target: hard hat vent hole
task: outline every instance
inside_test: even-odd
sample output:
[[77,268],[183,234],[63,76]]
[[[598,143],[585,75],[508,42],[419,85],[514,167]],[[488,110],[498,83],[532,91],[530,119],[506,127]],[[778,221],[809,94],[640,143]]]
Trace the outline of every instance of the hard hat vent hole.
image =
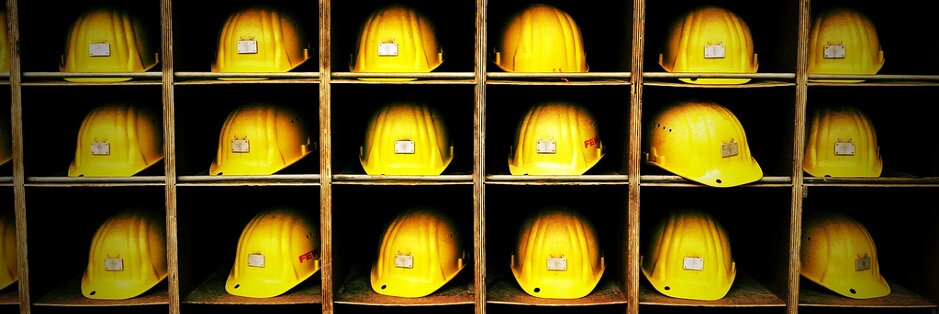
[[856,290],[852,288],[852,289],[849,290],[851,294],[856,294]]
[[831,175],[827,174],[823,177],[830,178],[831,178]]
[[536,293],[539,293],[540,292],[540,288],[534,288],[534,290],[532,290]]
[[240,284],[237,284],[233,287],[236,289],[238,289],[240,286]]
[[670,127],[668,130],[671,134],[672,130]]
[[386,289],[387,286],[385,285],[383,285],[379,288],[383,290]]
[[93,295],[97,294],[96,293],[96,291],[92,291],[88,294]]
[[715,182],[719,184],[723,182],[722,181],[721,179],[716,179]]
[[664,290],[669,291],[670,290],[670,286],[666,286],[665,285]]
[[81,177],[84,177],[84,174],[80,174],[77,176]]

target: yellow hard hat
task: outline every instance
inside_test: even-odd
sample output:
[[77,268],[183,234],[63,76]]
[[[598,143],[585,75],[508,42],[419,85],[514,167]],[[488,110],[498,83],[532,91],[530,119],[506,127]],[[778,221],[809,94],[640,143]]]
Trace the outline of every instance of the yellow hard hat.
[[356,72],[430,72],[443,63],[443,52],[438,43],[433,23],[423,14],[411,7],[401,4],[395,4],[375,10],[362,26],[356,42],[356,52],[352,57],[349,71]]
[[3,211],[0,215],[0,290],[1,290],[18,281],[17,247],[16,230],[15,220],[11,211]]
[[269,298],[283,294],[310,277],[320,269],[320,246],[319,227],[308,213],[292,208],[275,208],[265,210],[255,215],[244,228],[238,240],[235,262],[226,281],[225,288],[229,294],[254,298]]
[[114,176],[132,176],[164,159],[163,143],[162,116],[147,106],[136,106],[124,103],[108,103],[94,108],[86,115],[79,130],[74,158],[68,169],[68,177]]
[[[674,21],[669,30],[668,40],[663,53],[659,55],[659,63],[667,72],[735,73],[756,73],[758,68],[758,61],[749,27],[740,16],[722,7],[711,5],[704,5],[694,9]],[[742,84],[748,82],[749,78],[680,78],[681,81],[698,84]]]
[[883,163],[879,150],[876,131],[869,117],[857,107],[848,105],[828,106],[815,108],[812,112],[806,134],[805,151],[803,162],[803,169],[814,177],[879,177],[883,167]]
[[13,156],[12,145],[12,132],[10,110],[0,110],[0,167],[11,160]]
[[666,218],[660,220],[646,242],[642,251],[641,264],[642,272],[656,290],[667,296],[675,298],[712,301],[723,298],[730,289],[735,278],[736,268],[731,253],[730,242],[722,225],[707,212],[695,209],[681,209],[670,212]]
[[643,153],[647,162],[690,180],[714,187],[732,187],[756,181],[762,178],[763,172],[756,160],[752,157],[743,126],[734,114],[728,109],[714,102],[693,100],[676,102],[660,110],[644,127]]
[[251,103],[241,106],[230,112],[220,132],[217,155],[210,166],[209,175],[269,175],[281,170],[305,157],[313,148],[311,138],[303,117],[290,107],[264,103]]
[[[82,13],[72,25],[66,43],[63,63],[60,67],[60,72],[144,72],[155,66],[159,62],[159,58],[150,42],[149,31],[137,16],[122,8],[111,6],[96,6]],[[105,77],[101,78],[65,78],[65,80],[76,82],[117,82],[130,80],[132,78],[120,78]]]
[[538,103],[531,107],[520,121],[516,130],[515,144],[510,150],[508,161],[510,173],[514,175],[581,175],[591,168],[604,156],[605,150],[600,138],[595,118],[587,108],[573,102],[557,101]]
[[218,36],[216,56],[211,67],[211,72],[287,72],[299,66],[309,59],[309,44],[305,36],[305,31],[290,11],[270,6],[260,4],[246,7],[229,15]]
[[501,41],[495,52],[495,63],[498,67],[507,72],[588,72],[588,66],[581,31],[574,19],[566,12],[554,6],[543,4],[532,4],[513,16],[502,33]]
[[588,295],[597,285],[605,269],[605,263],[597,234],[592,223],[584,216],[571,208],[552,207],[538,210],[526,219],[520,227],[510,264],[514,277],[525,292],[535,297],[557,299],[577,299]]
[[453,159],[453,149],[442,116],[433,108],[424,103],[392,102],[384,106],[373,115],[367,127],[364,145],[360,147],[360,162],[368,175],[440,175]]
[[372,289],[379,294],[401,297],[414,298],[426,296],[442,287],[463,269],[465,254],[461,235],[458,228],[452,219],[437,209],[416,207],[401,212],[387,226],[379,246],[378,256],[371,268],[370,280]]
[[837,211],[825,210],[814,214],[806,215],[802,231],[800,257],[801,264],[800,275],[838,294],[855,299],[868,299],[890,295],[891,289],[887,282],[880,274],[877,251],[873,239],[865,227],[853,218]]
[[0,35],[0,72],[10,72],[11,63],[10,56],[9,45],[9,41],[7,32],[8,30],[6,18],[6,10],[4,5],[0,9],[0,22],[3,26],[3,31]]
[[132,298],[146,292],[167,277],[165,218],[147,210],[123,210],[110,217],[100,225],[91,242],[88,264],[81,281],[81,290],[84,297],[92,299],[119,300]]
[[[859,75],[876,74],[881,68],[885,61],[875,26],[869,18],[861,12],[850,8],[842,7],[834,7],[820,10],[813,19],[808,40],[808,63],[807,74],[855,74]],[[830,82],[860,82],[864,80],[816,80],[811,81]]]

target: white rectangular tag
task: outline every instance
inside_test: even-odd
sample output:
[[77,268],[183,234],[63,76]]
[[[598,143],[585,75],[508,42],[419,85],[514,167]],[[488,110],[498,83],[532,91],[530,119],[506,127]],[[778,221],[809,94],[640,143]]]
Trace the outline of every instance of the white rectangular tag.
[[396,140],[394,147],[395,154],[415,154],[415,146],[413,141],[409,140]]
[[823,59],[844,59],[846,56],[846,50],[844,44],[836,44],[834,45],[826,45],[823,50]]
[[725,47],[721,44],[709,44],[704,46],[704,58],[707,59],[725,58]]
[[723,143],[721,146],[721,157],[724,158],[738,155],[738,147],[736,142],[732,142],[728,143]]
[[237,54],[258,54],[258,46],[256,40],[239,40],[237,43]]
[[378,55],[381,56],[397,56],[398,54],[398,47],[397,43],[391,42],[388,42],[384,43],[380,43],[378,47]]
[[395,267],[402,268],[413,268],[413,257],[410,255],[396,255],[395,258]]
[[109,143],[110,142],[104,141],[93,141],[91,144],[91,151],[92,155],[108,155],[110,154]]
[[855,145],[851,142],[835,142],[834,147],[834,151],[835,155],[842,156],[855,156]]
[[536,143],[536,153],[541,154],[556,154],[556,144],[554,140],[548,140],[538,140]]
[[862,256],[864,257],[857,257],[855,261],[855,269],[856,271],[860,271],[869,270],[871,267],[871,261],[870,256],[866,255]]
[[263,254],[257,253],[253,253],[248,255],[248,260],[247,262],[248,266],[261,268],[265,267],[265,257]]
[[106,271],[123,271],[123,260],[120,258],[105,258],[105,261],[104,266]]
[[231,152],[234,153],[246,153],[250,152],[250,145],[248,140],[246,139],[232,139],[231,142]]
[[685,270],[689,270],[702,271],[703,269],[703,258],[697,257],[684,257],[683,260],[683,269]]
[[547,257],[547,270],[552,271],[566,271],[567,267],[566,257]]
[[107,43],[93,43],[89,45],[89,56],[94,57],[109,57],[110,53],[109,44]]

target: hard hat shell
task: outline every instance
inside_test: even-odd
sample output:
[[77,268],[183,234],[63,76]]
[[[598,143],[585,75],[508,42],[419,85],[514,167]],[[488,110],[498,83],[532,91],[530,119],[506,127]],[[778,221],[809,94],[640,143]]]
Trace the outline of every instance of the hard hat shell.
[[297,111],[289,107],[271,103],[251,102],[240,106],[231,111],[225,121],[220,133],[216,157],[209,169],[210,175],[268,175],[273,174],[302,159],[313,149],[309,132],[304,119]]
[[882,171],[883,163],[879,150],[876,131],[868,115],[855,106],[846,105],[816,107],[811,114],[805,145],[805,155],[803,161],[803,169],[814,177],[879,177]]
[[690,180],[714,187],[732,187],[756,181],[762,178],[763,174],[762,170],[751,154],[743,126],[734,114],[727,108],[712,101],[698,100],[687,100],[673,103],[665,107],[649,120],[645,127],[644,153],[646,162]]
[[164,158],[162,120],[162,115],[149,107],[119,102],[114,102],[96,106],[86,115],[78,132],[74,159],[68,169],[68,177],[81,177],[116,176],[120,177],[131,176],[159,162]]
[[853,218],[843,213],[831,210],[824,210],[814,214],[806,215],[802,228],[800,259],[801,263],[800,274],[810,280],[841,295],[856,299],[869,299],[889,295],[891,291],[887,282],[880,274],[877,251],[872,237],[865,227]]
[[412,7],[402,4],[394,4],[376,10],[370,15],[360,29],[350,67],[350,72],[430,72],[443,63],[443,52],[437,40],[434,24],[423,14]]
[[283,294],[310,277],[320,269],[320,244],[319,227],[308,213],[294,208],[273,208],[258,212],[244,228],[238,240],[235,262],[226,280],[225,289],[229,294],[254,298],[269,298]]
[[570,14],[557,7],[545,4],[532,4],[511,17],[509,22],[503,32],[495,53],[496,58],[495,63],[498,67],[507,72],[587,72],[588,68],[581,30]]
[[[150,29],[146,28],[141,19],[129,11],[119,7],[111,6],[96,6],[84,11],[73,23],[66,41],[63,65],[60,65],[60,72],[145,72],[160,62],[158,56],[149,40]],[[72,82],[117,82],[130,80],[132,78],[121,78],[103,77],[101,78],[64,78]]]
[[3,211],[0,215],[0,291],[18,281],[17,247],[15,218],[10,211]]
[[[667,72],[737,73],[757,73],[758,61],[749,27],[740,16],[725,8],[713,5],[704,5],[695,8],[673,22],[670,28],[666,46],[663,53],[659,55],[659,63]],[[679,78],[683,82],[698,84],[742,84],[748,82],[749,78]]]
[[514,277],[525,292],[535,297],[555,299],[575,299],[587,296],[596,286],[601,278],[606,266],[596,230],[591,222],[582,214],[570,208],[562,207],[550,207],[540,209],[528,217],[519,228],[516,245],[511,258],[511,267]]
[[440,175],[453,159],[453,150],[443,117],[437,110],[423,102],[390,102],[381,107],[370,119],[365,136],[364,145],[360,147],[360,162],[367,174],[372,175]]
[[118,300],[133,298],[146,292],[167,277],[165,218],[147,210],[122,210],[111,216],[99,226],[91,242],[88,264],[81,281],[81,291],[84,296],[91,299]]
[[[808,39],[808,63],[807,74],[876,74],[881,68],[885,61],[875,25],[864,13],[848,7],[831,7],[820,11],[813,19]],[[818,80],[814,79],[811,81],[830,82],[860,82],[864,80]]]
[[536,104],[529,109],[519,123],[516,129],[515,143],[510,150],[508,163],[511,175],[581,175],[594,166],[605,155],[605,149],[601,140],[596,120],[591,112],[585,107],[574,102],[562,101],[549,101]]
[[465,265],[465,254],[461,234],[454,220],[439,210],[426,207],[414,207],[400,213],[387,225],[378,248],[377,258],[371,268],[370,280],[372,289],[379,294],[401,297],[414,298],[426,296],[441,288],[461,271]]
[[211,67],[211,72],[288,72],[304,63],[310,58],[308,49],[310,44],[305,37],[305,32],[291,11],[273,6],[257,4],[240,9],[229,15],[219,33],[215,59]]
[[9,45],[9,41],[7,32],[8,30],[6,16],[6,11],[5,6],[0,7],[0,23],[2,26],[3,31],[0,35],[0,72],[10,72],[11,63],[10,56]]
[[736,274],[735,263],[732,258],[730,244],[727,234],[722,225],[707,212],[696,209],[680,209],[669,212],[667,216],[660,220],[646,242],[641,260],[642,272],[656,290],[665,295],[674,298],[711,301],[723,298],[731,288]]

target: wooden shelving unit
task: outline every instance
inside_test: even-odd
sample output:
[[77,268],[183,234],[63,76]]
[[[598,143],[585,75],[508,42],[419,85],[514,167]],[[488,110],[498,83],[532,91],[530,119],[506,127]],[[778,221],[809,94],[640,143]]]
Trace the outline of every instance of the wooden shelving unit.
[[[885,3],[826,0],[751,2],[711,0],[743,17],[753,34],[760,70],[753,74],[668,73],[658,63],[669,21],[700,2],[690,0],[587,2],[544,1],[570,13],[583,33],[589,73],[508,73],[494,64],[505,20],[531,1],[407,2],[433,20],[445,62],[431,73],[356,73],[349,68],[359,26],[371,11],[392,2],[380,1],[287,0],[280,3],[295,13],[304,30],[310,58],[288,73],[211,73],[218,31],[229,12],[260,0],[215,1],[144,0],[125,4],[142,18],[160,62],[142,73],[63,73],[58,69],[69,24],[85,9],[110,0],[78,2],[7,0],[5,4],[10,72],[0,74],[0,95],[9,98],[13,160],[0,166],[0,196],[16,220],[19,281],[0,291],[0,313],[375,313],[777,313],[939,313],[939,212],[933,209],[939,185],[939,133],[929,107],[939,95],[939,41],[931,39],[931,6],[912,0]],[[643,162],[643,130],[656,110],[671,102],[691,98],[712,100],[732,109],[746,129],[749,144],[765,175],[759,181],[728,189],[707,187]],[[568,205],[592,219],[600,235],[606,268],[597,287],[585,298],[570,300],[536,298],[522,291],[509,269],[513,239],[523,218],[540,206]],[[738,274],[728,295],[717,302],[669,298],[654,289],[639,269],[647,238],[656,220],[677,207],[699,207],[713,214],[729,231]],[[462,236],[465,268],[435,294],[420,298],[397,298],[373,292],[368,274],[384,226],[397,213],[414,206],[437,206],[453,214]],[[278,206],[298,207],[319,219],[321,270],[282,296],[264,299],[236,297],[223,289],[242,227],[259,209]],[[140,297],[118,301],[86,300],[78,288],[95,226],[123,205],[165,213],[168,278]],[[881,272],[893,290],[889,296],[864,301],[842,297],[800,276],[801,227],[804,215],[830,207],[843,210],[867,226],[878,247]],[[606,155],[583,176],[511,176],[507,161],[516,125],[530,104],[555,99],[576,101],[595,114]],[[165,159],[133,177],[75,178],[66,176],[81,119],[94,104],[110,101],[132,102],[161,112]],[[442,113],[454,148],[454,158],[441,176],[373,176],[364,173],[358,157],[369,115],[387,101],[424,101]],[[314,146],[301,160],[271,176],[209,176],[223,119],[238,103],[275,102],[300,112]],[[815,178],[802,170],[809,116],[818,105],[852,103],[867,111],[876,126],[885,169],[879,178]],[[886,62],[876,75],[824,75],[807,73],[808,40],[814,11],[833,5],[849,5],[869,15],[877,27]],[[678,78],[749,78],[741,85],[700,85],[681,82]],[[64,80],[73,77],[130,77],[129,82],[81,83]],[[857,83],[818,82],[823,79],[863,80]],[[259,80],[225,80],[236,76]],[[416,78],[405,81],[375,78]]]

